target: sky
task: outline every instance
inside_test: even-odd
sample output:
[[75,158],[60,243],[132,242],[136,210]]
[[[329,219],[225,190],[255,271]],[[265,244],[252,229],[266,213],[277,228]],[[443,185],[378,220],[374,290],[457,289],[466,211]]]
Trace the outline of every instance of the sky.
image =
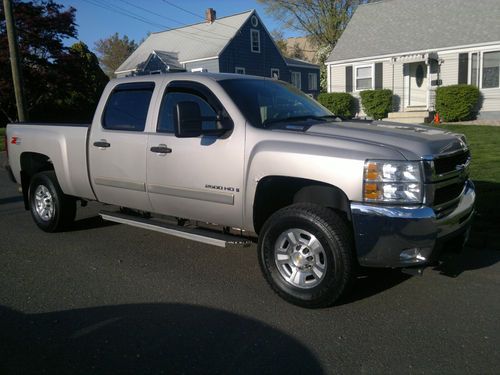
[[[94,45],[97,40],[105,38],[117,32],[122,36],[126,35],[137,42],[141,41],[150,32],[162,31],[171,28],[176,28],[203,21],[205,10],[210,7],[216,10],[218,18],[242,12],[251,9],[255,9],[270,32],[275,29],[279,28],[279,23],[265,13],[264,8],[261,4],[254,0],[158,0],[55,0],[66,8],[71,6],[76,8],[76,19],[78,34],[78,39],[87,44],[94,51]],[[285,36],[298,36],[298,34],[288,31]],[[77,40],[67,40],[66,44],[72,44]]]

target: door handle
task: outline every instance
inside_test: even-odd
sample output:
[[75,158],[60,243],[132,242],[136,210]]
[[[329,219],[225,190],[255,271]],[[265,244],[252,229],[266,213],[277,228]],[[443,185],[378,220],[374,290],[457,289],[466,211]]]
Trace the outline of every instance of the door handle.
[[151,147],[150,150],[152,152],[160,154],[164,154],[171,153],[172,151],[172,149],[163,144],[159,144],[161,145]]
[[101,148],[108,148],[112,145],[105,140],[101,140],[93,143],[94,146]]

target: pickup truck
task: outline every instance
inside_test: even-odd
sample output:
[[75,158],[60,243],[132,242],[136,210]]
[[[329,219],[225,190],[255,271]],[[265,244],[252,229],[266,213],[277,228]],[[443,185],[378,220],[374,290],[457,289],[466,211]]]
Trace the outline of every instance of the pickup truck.
[[105,87],[91,125],[9,124],[6,133],[9,167],[13,179],[21,185],[25,205],[38,227],[47,232],[62,230],[74,221],[77,202],[98,201],[116,208],[99,213],[105,219],[220,246],[247,245],[257,241],[258,259],[265,278],[276,293],[289,302],[309,308],[330,306],[348,289],[359,267],[384,267],[419,270],[435,261],[438,253],[448,241],[462,243],[468,232],[474,212],[475,190],[469,178],[470,153],[465,137],[433,127],[382,122],[365,123],[344,121],[287,83],[271,79],[232,74],[178,73],[114,79]]

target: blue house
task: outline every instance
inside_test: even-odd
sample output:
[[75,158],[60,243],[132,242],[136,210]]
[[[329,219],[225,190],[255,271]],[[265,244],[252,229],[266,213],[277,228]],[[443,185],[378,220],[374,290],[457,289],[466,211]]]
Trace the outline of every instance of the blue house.
[[134,75],[168,73],[183,71],[202,71],[244,74],[275,78],[291,83],[306,93],[316,96],[319,92],[319,66],[300,60],[292,59],[283,57],[257,13],[253,10],[217,19],[215,10],[209,8],[206,12],[206,18],[205,22],[157,33],[152,33],[123,63],[115,72],[117,77]]

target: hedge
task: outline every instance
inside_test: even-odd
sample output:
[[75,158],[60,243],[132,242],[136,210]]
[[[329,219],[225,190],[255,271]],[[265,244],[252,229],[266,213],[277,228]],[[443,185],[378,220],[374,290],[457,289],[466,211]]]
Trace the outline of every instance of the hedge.
[[361,103],[364,111],[367,115],[377,120],[381,119],[386,118],[392,107],[392,91],[388,89],[380,89],[378,90],[367,90],[360,92],[361,99]]
[[355,113],[355,100],[353,96],[348,93],[344,93],[338,92],[336,93],[321,93],[318,97],[318,101],[329,110],[336,115],[340,116],[344,118],[349,119],[353,117]]
[[476,114],[480,93],[479,89],[475,86],[463,84],[446,86],[437,88],[436,93],[436,110],[443,121],[448,122],[469,120],[474,118]]

